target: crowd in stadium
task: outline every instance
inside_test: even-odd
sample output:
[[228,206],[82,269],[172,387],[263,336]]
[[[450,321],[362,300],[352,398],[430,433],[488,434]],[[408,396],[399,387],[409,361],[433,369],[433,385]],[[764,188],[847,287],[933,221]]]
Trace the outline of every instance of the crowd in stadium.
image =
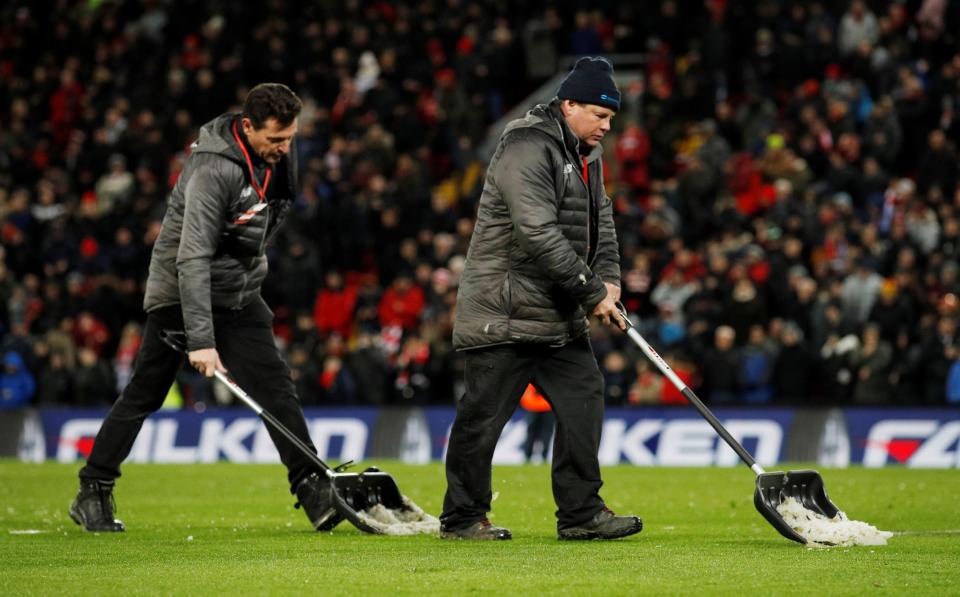
[[[486,165],[477,150],[490,125],[564,67],[563,56],[608,55],[621,74],[635,67],[643,75],[622,88],[624,103],[605,142],[608,194],[614,199],[622,258],[622,299],[643,332],[701,397],[712,404],[943,404],[960,402],[960,161],[960,5],[940,0],[802,2],[788,1],[667,0],[657,3],[555,3],[475,1],[206,3],[195,0],[83,3],[18,1],[0,7],[0,323],[3,405],[110,405],[128,380],[139,339],[146,267],[170,191],[200,124],[237,105],[253,83],[287,82],[305,101],[296,148],[302,188],[285,229],[272,250],[264,296],[277,315],[275,330],[305,404],[451,404],[461,393],[462,360],[450,345],[452,312]],[[610,405],[669,404],[683,401],[621,334],[592,326]],[[186,406],[203,407],[218,398],[208,380],[184,369],[179,386]],[[616,62],[625,55],[645,57],[633,66]]]

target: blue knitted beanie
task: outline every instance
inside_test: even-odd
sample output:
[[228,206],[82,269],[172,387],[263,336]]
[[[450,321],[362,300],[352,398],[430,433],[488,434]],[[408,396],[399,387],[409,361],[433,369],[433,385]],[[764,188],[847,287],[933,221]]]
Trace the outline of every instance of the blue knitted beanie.
[[620,93],[613,79],[613,67],[607,59],[600,57],[584,57],[579,59],[559,87],[557,95],[560,99],[564,99],[606,107],[617,111],[620,106]]

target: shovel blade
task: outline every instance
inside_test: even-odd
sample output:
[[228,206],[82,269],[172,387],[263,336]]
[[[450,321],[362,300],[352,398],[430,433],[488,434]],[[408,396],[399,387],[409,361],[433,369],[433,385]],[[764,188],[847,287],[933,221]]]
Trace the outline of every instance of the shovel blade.
[[395,481],[389,474],[374,467],[370,467],[360,473],[334,473],[330,474],[333,501],[336,511],[361,531],[372,534],[388,534],[382,525],[370,524],[370,517],[360,514],[377,505],[399,513],[412,512],[412,508],[405,501]]
[[375,467],[370,467],[360,473],[335,473],[332,478],[332,484],[334,489],[353,510],[362,511],[378,504],[391,509],[403,507],[402,495],[395,481],[388,473],[381,471]]
[[805,544],[807,540],[791,527],[777,510],[778,506],[789,497],[795,498],[804,508],[832,518],[840,511],[828,498],[821,475],[813,470],[798,470],[796,471],[763,473],[757,476],[754,502],[757,509],[777,531],[786,538]]

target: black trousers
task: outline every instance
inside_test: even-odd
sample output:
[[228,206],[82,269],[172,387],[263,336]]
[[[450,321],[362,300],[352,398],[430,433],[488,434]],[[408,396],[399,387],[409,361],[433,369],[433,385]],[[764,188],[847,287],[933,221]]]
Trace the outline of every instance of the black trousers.
[[[181,308],[177,305],[154,310],[148,316],[131,380],[109,412],[98,433],[86,465],[79,473],[80,478],[111,481],[120,476],[120,464],[128,455],[146,417],[160,408],[186,357],[165,344],[158,335],[161,329],[184,329]],[[276,347],[272,331],[272,313],[261,298],[239,311],[214,311],[216,347],[221,360],[232,378],[268,411],[313,449],[304,417],[289,370]],[[288,468],[288,476],[292,489],[316,467],[283,436],[268,427],[283,464]]]
[[468,351],[465,356],[466,392],[458,406],[449,441],[446,463],[447,488],[441,521],[445,529],[460,529],[483,519],[491,508],[491,465],[496,444],[505,425],[516,409],[528,383],[533,383],[552,406],[556,419],[556,430],[553,447],[552,484],[559,529],[577,526],[591,518],[605,506],[598,493],[602,484],[598,457],[603,415],[603,380],[588,338],[582,337],[562,347],[531,344],[507,345]]

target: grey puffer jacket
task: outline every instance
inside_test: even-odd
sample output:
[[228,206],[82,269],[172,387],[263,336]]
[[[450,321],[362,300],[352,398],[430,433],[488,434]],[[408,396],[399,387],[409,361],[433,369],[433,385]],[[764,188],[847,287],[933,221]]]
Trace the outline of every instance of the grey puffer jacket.
[[[174,304],[181,305],[190,350],[215,347],[212,309],[240,310],[257,298],[268,269],[264,248],[282,223],[295,195],[296,183],[295,161],[286,156],[274,166],[263,203],[251,182],[247,161],[233,133],[232,125],[236,120],[238,134],[243,138],[238,114],[225,114],[204,125],[169,199],[160,234],[153,249],[143,306],[147,312]],[[248,149],[258,184],[262,184],[269,166]],[[291,147],[290,155],[295,155],[295,147]]]
[[488,168],[475,227],[459,289],[453,338],[454,346],[461,350],[508,343],[541,343],[560,346],[584,334],[588,328],[587,315],[606,295],[605,282],[620,286],[619,252],[610,200],[604,192],[600,146],[595,147],[586,158],[588,173],[585,182],[578,138],[568,129],[557,99],[549,104],[540,105],[507,126]]

